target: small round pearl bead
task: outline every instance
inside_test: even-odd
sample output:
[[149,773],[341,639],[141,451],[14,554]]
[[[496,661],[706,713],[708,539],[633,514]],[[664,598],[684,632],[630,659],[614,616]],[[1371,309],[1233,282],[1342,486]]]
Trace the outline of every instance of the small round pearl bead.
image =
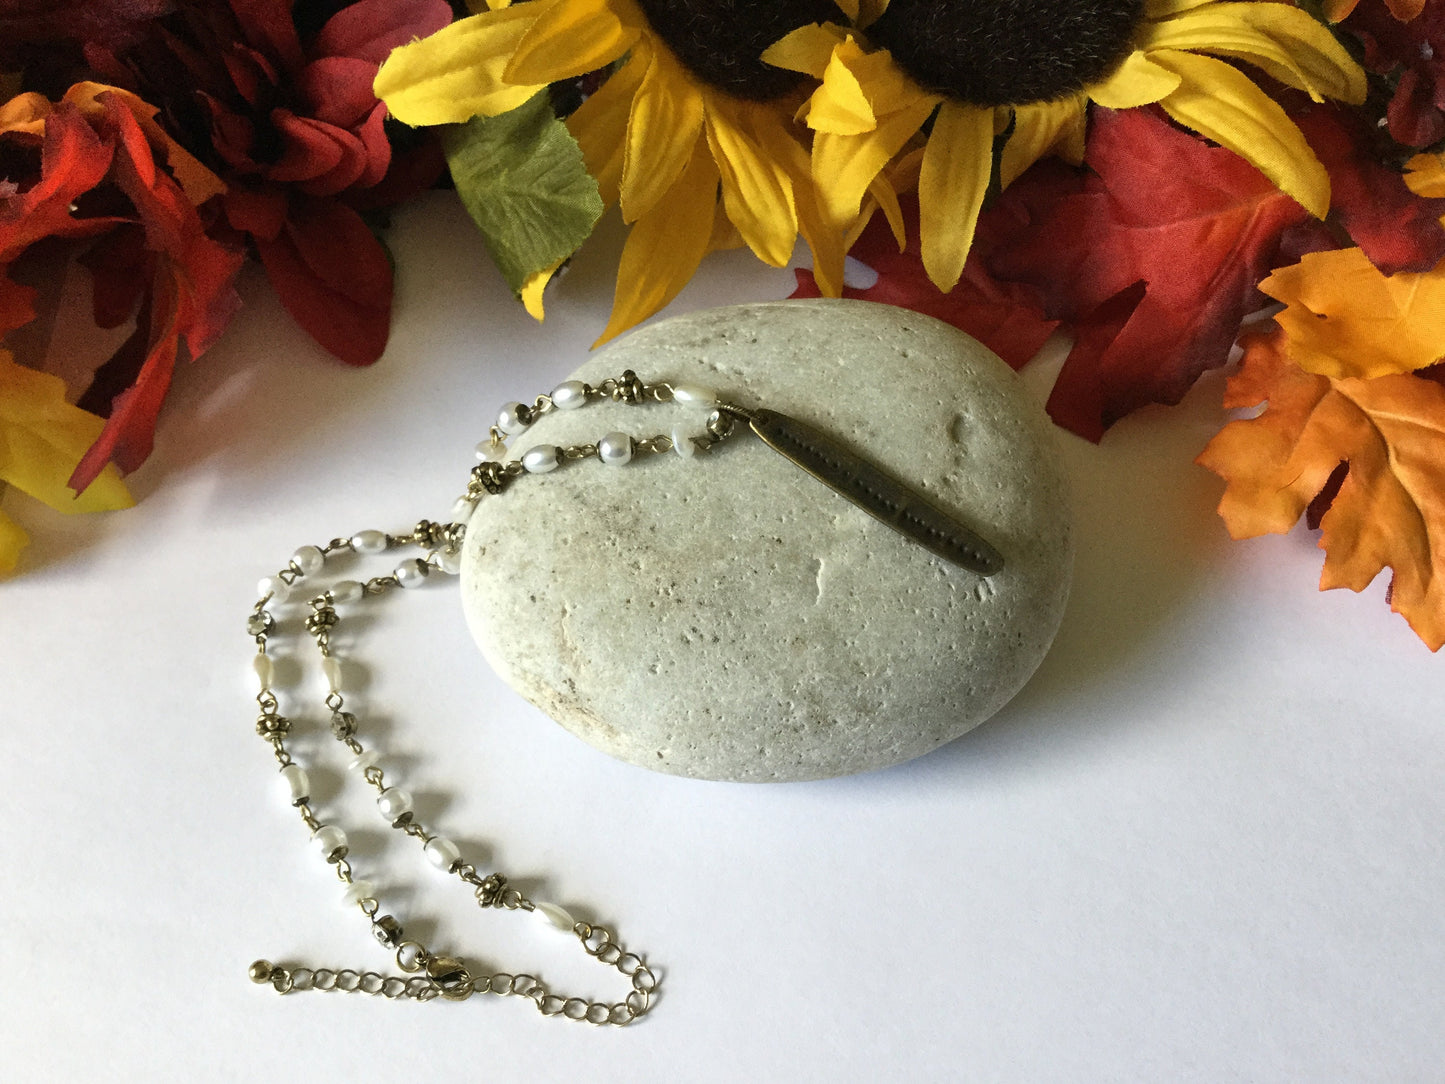
[[375,886],[372,882],[365,880],[355,880],[343,891],[342,900],[342,906],[353,906],[357,904],[363,899],[374,898]]
[[476,445],[474,451],[475,456],[478,462],[500,462],[505,456],[507,450],[505,444],[488,439]]
[[322,550],[316,546],[309,545],[298,548],[293,554],[291,560],[293,565],[299,569],[304,575],[311,575],[321,570],[324,564],[325,556]]
[[399,787],[389,787],[381,793],[377,799],[377,806],[384,819],[394,824],[413,810],[412,799],[409,793]]
[[435,867],[444,872],[450,872],[455,864],[460,861],[460,851],[456,844],[444,837],[436,836],[425,845],[424,852],[425,856]]
[[309,782],[306,772],[300,766],[293,763],[285,766],[280,770],[280,774],[287,786],[290,800],[293,805],[297,805],[309,799]]
[[561,449],[554,445],[544,445],[536,446],[528,450],[522,457],[522,464],[525,471],[534,474],[548,473],[556,469],[560,464],[562,457]]
[[360,553],[373,554],[384,552],[386,548],[386,533],[378,530],[364,530],[352,536],[351,543],[354,550]]
[[393,572],[402,588],[414,588],[424,583],[429,573],[429,568],[424,559],[415,559],[398,566]]
[[269,656],[258,653],[253,659],[253,667],[261,692],[270,688],[274,679],[274,662]]
[[547,926],[560,932],[569,933],[573,930],[575,923],[573,916],[563,908],[553,903],[535,901],[532,913]]
[[364,594],[364,587],[360,582],[351,580],[342,580],[334,584],[330,590],[333,603],[340,604],[350,604],[360,601]]
[[630,435],[620,432],[609,432],[598,441],[598,454],[601,461],[606,464],[613,465],[622,465],[627,463],[633,458],[634,443]]
[[521,434],[530,424],[532,420],[532,412],[531,408],[519,402],[509,402],[502,407],[499,413],[497,421],[497,428],[509,435]]
[[381,758],[379,753],[373,749],[367,749],[349,762],[348,769],[360,774],[377,765]]
[[313,845],[328,862],[338,857],[345,853],[347,846],[347,838],[345,832],[338,827],[331,825],[321,825],[311,834],[311,841]]
[[586,405],[588,401],[586,384],[580,381],[571,380],[560,384],[552,391],[550,398],[556,407],[563,410],[570,410],[579,408]]
[[284,603],[290,598],[292,588],[281,576],[268,576],[260,580],[258,584],[258,595],[263,598],[269,595],[275,603]]

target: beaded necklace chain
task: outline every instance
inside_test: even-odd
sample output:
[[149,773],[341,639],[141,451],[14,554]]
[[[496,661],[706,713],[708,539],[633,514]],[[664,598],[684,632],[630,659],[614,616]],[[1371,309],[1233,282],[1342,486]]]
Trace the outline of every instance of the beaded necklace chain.
[[[626,1025],[648,1013],[660,981],[641,955],[626,950],[608,928],[576,919],[558,904],[527,898],[498,872],[483,874],[463,857],[457,844],[418,821],[410,794],[392,782],[376,751],[358,739],[359,723],[343,695],[343,668],[330,643],[345,610],[398,589],[418,587],[435,574],[457,575],[467,522],[483,497],[500,495],[521,476],[549,473],[566,463],[594,458],[610,466],[622,466],[638,456],[672,452],[690,458],[730,437],[741,419],[770,446],[887,524],[943,557],[986,576],[1002,568],[1001,556],[966,526],[828,436],[783,414],[724,403],[710,390],[687,384],[645,384],[631,369],[596,386],[569,380],[529,405],[514,401],[503,407],[486,440],[477,446],[477,462],[447,524],[423,520],[399,535],[372,529],[297,549],[284,569],[262,581],[246,627],[257,648],[253,661],[259,710],[256,731],[272,748],[287,797],[309,831],[313,847],[341,881],[343,902],[360,910],[377,942],[392,953],[404,976],[343,969],[278,966],[261,959],[250,965],[250,978],[283,994],[310,990],[359,992],[391,998],[462,1000],[483,993],[530,998],[542,1014],[600,1025]],[[320,818],[312,807],[309,778],[286,745],[293,723],[280,713],[270,644],[279,632],[273,609],[295,598],[306,603],[302,625],[319,650],[332,736],[350,753],[349,771],[375,790],[377,807],[387,825],[417,840],[431,866],[466,883],[480,907],[521,912],[578,941],[587,954],[623,975],[630,987],[620,1002],[595,1001],[556,993],[532,974],[481,974],[458,956],[435,952],[417,940],[406,939],[397,918],[383,913],[376,885],[353,872],[346,832]],[[680,423],[668,434],[639,439],[612,431],[593,443],[564,446],[537,444],[518,458],[507,459],[506,439],[523,434],[537,419],[555,410],[573,410],[604,399],[629,404],[675,402],[709,411],[700,433]],[[306,594],[329,560],[346,554],[373,555],[414,546],[424,554],[404,560],[390,573],[365,580],[341,579],[308,598]]]

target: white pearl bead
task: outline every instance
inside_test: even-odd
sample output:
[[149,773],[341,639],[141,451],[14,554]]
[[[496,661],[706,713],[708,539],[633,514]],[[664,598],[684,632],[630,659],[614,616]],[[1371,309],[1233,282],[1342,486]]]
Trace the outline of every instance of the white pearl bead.
[[328,684],[329,692],[338,694],[342,688],[342,667],[340,659],[335,656],[325,656],[322,661],[322,670]]
[[312,833],[311,838],[312,845],[318,850],[323,858],[329,861],[347,847],[347,838],[345,832],[338,827],[330,825],[321,825]]
[[433,552],[429,557],[434,565],[444,573],[454,576],[460,572],[461,564],[461,551],[452,551],[442,550]]
[[287,786],[291,803],[295,805],[305,801],[309,798],[309,782],[306,772],[300,766],[293,763],[285,766],[281,769],[280,774]]
[[269,595],[276,603],[285,603],[291,595],[291,586],[281,576],[269,576],[261,579],[258,584],[258,594],[262,599]]
[[693,459],[697,453],[697,447],[693,442],[690,434],[685,431],[681,425],[672,427],[671,436],[674,451],[683,459]]
[[430,570],[423,559],[415,559],[398,566],[393,572],[402,588],[414,588],[424,583]]
[[535,446],[522,455],[522,466],[528,473],[539,474],[551,472],[559,466],[562,456],[561,449],[554,445],[543,445]]
[[533,915],[549,927],[564,933],[570,933],[576,924],[572,915],[560,906],[552,903],[536,901],[534,905]]
[[698,407],[710,408],[716,406],[719,401],[717,391],[704,386],[684,383],[672,386],[673,398],[676,402]]
[[424,852],[425,856],[435,867],[444,872],[450,872],[455,864],[460,860],[460,851],[456,844],[444,837],[436,836],[425,845]]
[[476,445],[474,451],[477,462],[499,462],[503,460],[507,451],[505,444],[499,441],[495,442],[489,439]]
[[375,886],[372,882],[365,880],[355,880],[343,891],[342,900],[342,906],[355,906],[363,899],[374,898]]
[[367,554],[374,554],[384,552],[386,548],[386,533],[378,530],[362,530],[351,537],[352,548],[357,552]]
[[270,688],[274,679],[274,662],[268,655],[258,653],[253,659],[253,669],[259,683],[260,691],[264,691]]
[[322,550],[315,546],[307,545],[298,548],[292,555],[291,562],[305,575],[310,575],[320,571],[324,564],[325,556]]
[[529,426],[531,419],[531,409],[519,402],[509,402],[502,407],[499,413],[497,421],[497,428],[509,435],[521,434]]
[[450,514],[451,523],[467,524],[476,507],[476,502],[460,497],[452,507]]
[[609,432],[598,441],[598,454],[601,461],[606,464],[613,465],[620,465],[628,463],[633,458],[634,444],[633,439],[627,434],[620,432]]
[[559,385],[552,391],[550,398],[556,407],[563,410],[570,410],[579,408],[586,405],[588,401],[586,384],[580,381],[570,380]]
[[364,594],[363,584],[357,581],[349,580],[342,580],[334,584],[330,590],[333,602],[337,604],[350,604],[360,601]]
[[412,812],[412,799],[409,793],[398,787],[389,787],[380,794],[376,801],[377,806],[384,819],[393,824],[407,814]]
[[375,749],[367,749],[348,763],[348,770],[362,774],[367,770],[377,765],[381,758],[380,754]]

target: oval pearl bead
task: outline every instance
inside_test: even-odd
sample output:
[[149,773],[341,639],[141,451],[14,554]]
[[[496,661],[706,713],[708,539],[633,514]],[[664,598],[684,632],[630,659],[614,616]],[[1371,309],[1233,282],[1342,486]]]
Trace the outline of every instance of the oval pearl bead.
[[535,446],[522,455],[522,466],[528,473],[537,474],[547,473],[556,469],[560,464],[562,456],[561,449],[554,445],[544,445]]
[[340,604],[350,604],[360,601],[364,594],[364,588],[361,582],[350,580],[342,580],[334,584],[330,590],[333,603]]
[[380,754],[375,749],[367,749],[348,763],[348,770],[362,773],[378,764],[381,758]]
[[331,825],[321,825],[312,833],[311,838],[312,845],[318,850],[323,858],[329,861],[347,848],[347,838],[345,832],[338,827]]
[[551,393],[550,398],[556,407],[563,410],[570,410],[580,408],[588,403],[587,388],[585,382],[572,380],[558,385]]
[[306,772],[300,766],[293,763],[285,766],[280,770],[280,774],[287,786],[291,802],[294,806],[309,799],[309,782]]
[[450,511],[450,520],[455,523],[466,524],[475,510],[476,503],[465,498],[459,498]]
[[342,686],[342,668],[340,659],[335,656],[325,656],[322,661],[322,671],[331,693],[340,693]]
[[276,603],[285,603],[291,595],[291,586],[279,576],[268,576],[260,580],[258,584],[258,595],[263,598],[269,595]]
[[450,872],[455,864],[460,861],[460,851],[456,844],[444,837],[436,836],[427,843],[424,848],[424,854],[434,867],[444,872]]
[[530,408],[519,402],[509,402],[502,407],[499,413],[497,421],[497,428],[509,435],[516,435],[522,433],[530,425],[532,412]]
[[268,655],[258,654],[253,659],[253,669],[258,681],[261,691],[269,689],[274,678],[274,662]]
[[378,530],[364,530],[352,536],[351,540],[352,548],[357,552],[367,554],[374,554],[384,552],[386,548],[386,533]]
[[310,575],[320,571],[324,564],[325,556],[322,550],[316,546],[309,545],[300,547],[292,554],[291,562],[305,575]]
[[377,806],[384,819],[393,824],[413,810],[411,794],[397,787],[389,787],[380,794],[376,801]]
[[402,588],[414,588],[424,583],[430,570],[423,559],[415,559],[398,566],[393,572]]
[[717,391],[704,386],[684,383],[672,386],[674,401],[692,406],[710,408],[716,406],[719,401]]
[[373,898],[375,886],[372,882],[365,880],[356,880],[347,886],[342,896],[342,906],[354,906],[363,899]]
[[671,438],[674,450],[682,459],[693,459],[697,453],[697,446],[692,442],[691,435],[680,426],[674,426],[671,432]]
[[573,930],[575,923],[573,916],[563,908],[556,904],[537,901],[534,905],[533,914],[546,925],[560,932],[569,933]]
[[627,463],[632,459],[634,450],[634,442],[630,435],[620,432],[609,432],[598,441],[598,454],[601,461],[606,464],[613,465],[622,465]]

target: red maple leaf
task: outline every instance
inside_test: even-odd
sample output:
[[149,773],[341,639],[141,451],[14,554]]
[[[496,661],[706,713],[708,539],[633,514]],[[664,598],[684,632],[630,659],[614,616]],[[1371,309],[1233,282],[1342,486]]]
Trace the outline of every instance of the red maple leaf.
[[[865,289],[845,287],[841,296],[895,305],[938,318],[974,336],[1016,370],[1033,358],[1060,321],[1044,318],[1037,289],[1025,283],[997,281],[984,268],[984,254],[1016,229],[1020,208],[1011,191],[981,216],[973,249],[960,280],[951,292],[942,294],[928,278],[919,256],[917,198],[905,198],[901,203],[907,236],[906,250],[901,251],[891,227],[881,213],[874,216],[849,253],[878,274],[875,284]],[[811,271],[797,268],[798,287],[790,297],[813,298],[822,296]]]
[[[1095,442],[1116,421],[1148,403],[1177,404],[1204,371],[1225,364],[1242,319],[1262,305],[1255,284],[1298,247],[1297,228],[1311,221],[1307,212],[1240,157],[1177,129],[1149,110],[1095,110],[1085,159],[1092,172],[1079,191],[1050,202],[1006,245],[992,246],[986,268],[999,279],[1031,283],[1040,289],[1046,317],[1067,321],[1077,337],[1047,405],[1056,423]],[[1013,187],[1032,183],[1028,174]]]

